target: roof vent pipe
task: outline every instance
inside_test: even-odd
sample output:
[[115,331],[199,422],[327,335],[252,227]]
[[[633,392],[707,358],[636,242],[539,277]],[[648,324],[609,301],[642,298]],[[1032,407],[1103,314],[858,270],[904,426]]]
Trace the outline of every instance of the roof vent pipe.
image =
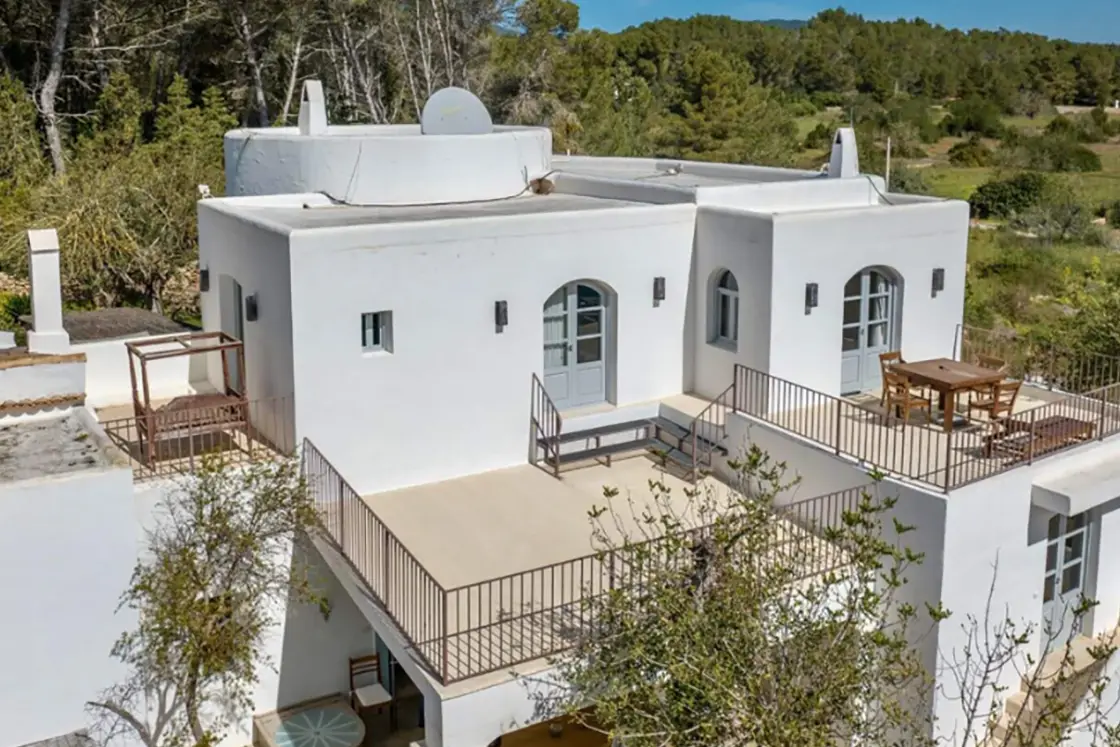
[[858,154],[855,131],[851,128],[839,128],[834,138],[828,170],[829,178],[846,178],[858,176],[859,172]]
[[303,82],[298,120],[300,135],[326,135],[328,127],[325,100],[322,84],[319,80],[307,80]]

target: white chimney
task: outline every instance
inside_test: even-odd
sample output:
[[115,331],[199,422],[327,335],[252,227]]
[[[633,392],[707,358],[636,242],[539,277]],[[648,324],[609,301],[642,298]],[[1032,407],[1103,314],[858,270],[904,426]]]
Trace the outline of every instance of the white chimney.
[[832,148],[828,171],[829,178],[845,178],[859,176],[859,170],[858,155],[855,131],[851,128],[839,128],[836,133]]
[[60,281],[60,261],[58,235],[54,228],[27,231],[29,255],[29,268],[31,291],[32,319],[32,329],[27,336],[28,348],[31,352],[50,353],[67,353],[70,348],[69,336],[62,325],[62,305]]
[[328,128],[325,99],[321,82],[317,80],[307,80],[303,82],[298,120],[300,135],[325,135]]

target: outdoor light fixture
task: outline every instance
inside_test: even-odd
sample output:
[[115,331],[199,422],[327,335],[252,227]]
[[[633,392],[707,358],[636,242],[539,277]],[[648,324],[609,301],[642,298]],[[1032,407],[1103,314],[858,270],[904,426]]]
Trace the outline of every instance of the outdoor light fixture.
[[257,293],[252,295],[245,297],[245,320],[249,322],[257,322],[259,313]]
[[654,278],[653,289],[653,300],[657,302],[665,300],[666,296],[665,283],[665,277],[659,276]]
[[943,291],[945,283],[945,270],[942,268],[934,268],[932,275],[932,293],[933,297],[936,297],[937,293]]
[[805,289],[805,311],[806,315],[810,314],[812,309],[818,306],[818,283],[807,283]]
[[503,331],[504,327],[508,325],[508,308],[507,301],[495,301],[494,311],[494,315],[496,330],[499,333]]
[[209,291],[210,281],[209,272],[209,268],[201,268],[199,272],[199,288],[200,292],[205,292]]

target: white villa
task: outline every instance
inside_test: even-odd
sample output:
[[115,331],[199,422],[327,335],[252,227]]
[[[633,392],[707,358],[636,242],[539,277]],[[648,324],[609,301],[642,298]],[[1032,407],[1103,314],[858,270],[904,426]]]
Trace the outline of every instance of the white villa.
[[[964,202],[890,193],[881,178],[860,174],[853,132],[839,131],[826,172],[667,160],[557,156],[546,128],[493,126],[478,101],[450,89],[432,97],[421,126],[328,125],[321,87],[306,83],[298,127],[234,130],[225,136],[227,196],[198,201],[202,333],[122,309],[119,324],[61,312],[57,239],[52,231],[30,232],[34,318],[27,349],[0,351],[0,590],[6,602],[0,647],[0,747],[13,747],[78,732],[89,725],[84,703],[120,675],[107,654],[129,622],[115,611],[159,497],[220,436],[250,457],[298,450],[328,527],[304,559],[318,569],[333,610],[329,619],[295,608],[270,646],[278,668],[261,674],[256,713],[227,744],[287,747],[284,725],[321,709],[348,710],[355,668],[367,667],[358,701],[386,708],[363,719],[364,745],[475,747],[533,741],[522,730],[540,720],[531,683],[568,644],[579,599],[601,577],[586,514],[608,484],[640,498],[660,466],[641,455],[651,445],[667,450],[673,488],[727,479],[726,458],[751,441],[789,464],[802,483],[783,500],[790,521],[818,536],[879,472],[899,520],[917,527],[908,544],[927,556],[905,591],[915,603],[940,600],[955,615],[922,644],[930,670],[966,642],[960,618],[994,608],[1087,643],[1120,623],[1120,363],[1034,345],[963,325],[969,209]],[[951,678],[943,675],[933,709],[940,730],[960,727]],[[1068,621],[1070,602],[1084,593],[1100,602],[1077,630]],[[824,571],[831,555],[805,557],[806,575]],[[898,403],[920,383],[924,400]]]

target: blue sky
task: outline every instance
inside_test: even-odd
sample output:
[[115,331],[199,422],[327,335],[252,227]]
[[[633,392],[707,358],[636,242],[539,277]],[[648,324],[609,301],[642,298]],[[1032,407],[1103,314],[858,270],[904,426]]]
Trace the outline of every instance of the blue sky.
[[[919,16],[933,23],[960,28],[1006,28],[1081,41],[1120,43],[1120,2],[1115,0],[972,0],[850,0],[842,5],[847,10],[877,20]],[[697,13],[719,14],[746,19],[792,18],[805,20],[824,8],[835,7],[840,3],[820,4],[805,0],[575,0],[581,9],[581,26],[601,28],[612,31],[661,17],[687,17]]]

